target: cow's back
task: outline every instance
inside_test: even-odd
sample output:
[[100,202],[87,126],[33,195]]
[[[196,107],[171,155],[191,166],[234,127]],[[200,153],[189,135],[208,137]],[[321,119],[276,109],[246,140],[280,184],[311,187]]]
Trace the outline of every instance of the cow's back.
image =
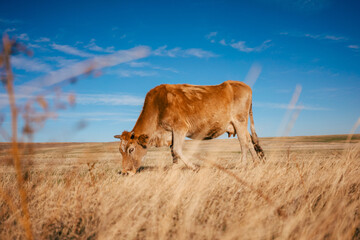
[[248,113],[251,102],[251,89],[245,83],[234,81],[227,81],[219,85],[211,86],[200,86],[184,84],[179,84],[173,85],[167,84],[161,85],[153,89],[148,93],[146,102],[150,103],[149,108],[156,108],[156,111],[151,111],[155,114],[157,114],[158,126],[168,131],[175,129],[187,130],[187,136],[195,139],[214,138],[224,133],[235,115],[239,115],[244,116]]

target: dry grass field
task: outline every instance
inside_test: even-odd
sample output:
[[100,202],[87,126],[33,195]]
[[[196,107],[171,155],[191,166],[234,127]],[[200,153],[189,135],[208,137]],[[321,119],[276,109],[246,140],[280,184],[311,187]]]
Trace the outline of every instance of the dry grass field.
[[[249,155],[247,163],[239,162],[240,148],[236,139],[203,141],[187,141],[185,145],[185,154],[201,167],[198,173],[182,167],[173,168],[170,152],[167,148],[150,148],[140,173],[133,176],[122,176],[117,173],[121,170],[121,161],[117,143],[43,143],[23,145],[21,157],[30,214],[32,233],[35,239],[360,239],[360,135],[354,135],[350,143],[346,143],[346,135],[275,138],[265,138],[259,139],[267,156],[266,163],[253,163]],[[25,239],[25,232],[21,223],[21,213],[15,171],[11,163],[10,144],[0,142],[0,239]]]

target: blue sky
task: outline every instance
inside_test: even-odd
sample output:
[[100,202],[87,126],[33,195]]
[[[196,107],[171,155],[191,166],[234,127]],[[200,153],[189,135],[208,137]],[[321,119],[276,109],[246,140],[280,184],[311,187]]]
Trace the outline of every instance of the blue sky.
[[[244,81],[253,86],[253,108],[257,135],[264,137],[288,134],[292,136],[303,135],[347,134],[360,116],[360,25],[360,3],[356,1],[300,0],[292,1],[278,0],[230,1],[61,1],[1,1],[0,16],[0,31],[16,38],[35,53],[32,57],[17,55],[12,58],[17,96],[19,106],[38,95],[44,96],[51,106],[47,116],[51,116],[35,135],[34,141],[113,141],[113,136],[125,130],[131,130],[141,110],[145,94],[152,88],[163,83],[183,83],[207,85],[214,85],[230,79]],[[4,120],[0,128],[10,130],[9,110],[3,86],[0,91],[0,114]],[[94,75],[77,77],[90,65],[95,68]],[[66,101],[73,92],[76,97],[76,104],[72,107]],[[65,104],[67,109],[55,109],[55,99]],[[78,77],[75,84],[70,84],[65,79]],[[35,109],[41,115],[39,104],[34,104]],[[284,130],[286,124],[290,125],[290,132]]]

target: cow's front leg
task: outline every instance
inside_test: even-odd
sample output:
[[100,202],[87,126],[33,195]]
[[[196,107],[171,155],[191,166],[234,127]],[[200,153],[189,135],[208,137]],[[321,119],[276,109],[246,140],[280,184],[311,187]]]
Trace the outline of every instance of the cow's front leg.
[[192,163],[182,154],[182,150],[183,144],[185,140],[186,132],[181,132],[173,131],[173,136],[172,140],[171,151],[173,159],[173,163],[178,163],[178,159],[181,159],[188,168],[190,168],[195,171],[199,169]]
[[173,141],[170,147],[173,160],[173,163],[176,164],[178,163],[179,156],[178,155],[174,150],[173,143]]

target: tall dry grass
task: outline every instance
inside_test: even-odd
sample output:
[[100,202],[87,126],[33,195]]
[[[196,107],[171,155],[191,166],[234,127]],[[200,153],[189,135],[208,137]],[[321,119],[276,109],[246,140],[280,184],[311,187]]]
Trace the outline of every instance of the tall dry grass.
[[[21,209],[19,214],[16,214],[17,222],[24,230],[27,239],[33,239],[32,224],[30,217],[28,205],[28,193],[25,189],[25,182],[28,178],[30,167],[32,162],[21,159],[22,152],[29,152],[33,151],[24,142],[25,138],[31,140],[36,129],[40,128],[49,117],[53,115],[48,103],[42,94],[32,96],[27,102],[20,104],[16,102],[14,76],[11,64],[11,56],[18,54],[25,54],[30,57],[32,53],[25,45],[17,41],[16,38],[11,38],[4,32],[0,46],[0,80],[4,87],[8,97],[11,127],[10,131],[2,128],[3,118],[2,113],[0,116],[0,137],[12,143],[4,162],[13,166],[16,173],[15,176],[16,187],[11,190],[17,194],[11,198],[4,188],[0,188],[0,198],[14,213],[17,208]],[[82,74],[88,75],[93,71],[95,66],[89,63],[88,66],[84,65],[84,70],[78,72],[79,77]],[[67,106],[63,103],[59,104],[57,97],[54,101],[54,110]],[[75,96],[70,93],[68,101],[71,106],[74,102]],[[70,78],[63,82],[74,82],[77,78]],[[20,203],[15,205],[14,198],[19,197]],[[23,118],[23,126],[20,126],[19,121],[20,116]],[[55,92],[57,89],[50,89],[50,92]],[[49,90],[45,90],[44,93],[49,93]],[[19,129],[23,130],[19,133]],[[38,110],[39,106],[41,110]]]
[[[342,153],[320,155],[315,153],[306,155],[293,152],[271,155],[265,164],[241,163],[228,159],[219,160],[208,155],[206,158],[220,165],[222,169],[203,163],[198,173],[185,169],[174,169],[166,167],[172,161],[168,152],[164,150],[157,152],[156,158],[163,159],[145,168],[141,173],[131,177],[122,177],[115,171],[120,168],[119,163],[110,161],[100,161],[95,164],[71,164],[66,167],[35,165],[29,174],[24,187],[28,194],[28,201],[34,239],[360,239],[360,145],[353,146]],[[0,204],[0,239],[25,238],[25,233],[19,225],[18,218],[21,209],[12,209],[1,199]],[[13,204],[18,205],[21,199],[10,190],[16,188],[16,173],[3,166],[0,183],[1,189],[7,189],[7,194],[17,201]],[[116,151],[115,145],[111,150]]]

